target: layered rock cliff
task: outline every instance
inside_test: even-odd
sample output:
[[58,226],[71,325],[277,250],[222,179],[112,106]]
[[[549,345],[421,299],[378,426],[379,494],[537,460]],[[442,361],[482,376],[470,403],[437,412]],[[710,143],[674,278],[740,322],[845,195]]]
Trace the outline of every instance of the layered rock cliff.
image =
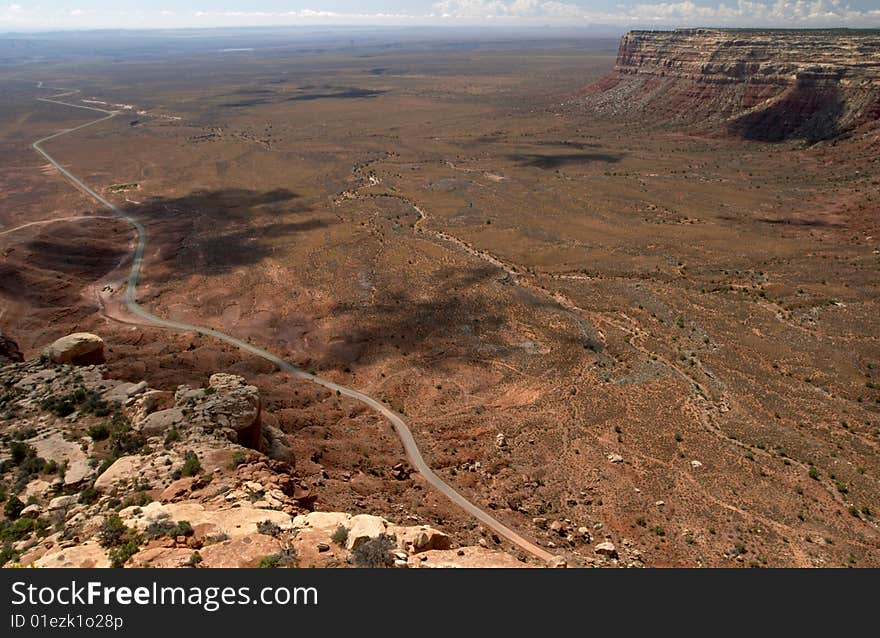
[[765,31],[692,29],[671,31],[632,31],[622,38],[614,72],[587,90],[587,107],[618,116],[651,114],[651,122],[707,125],[744,138],[765,141],[800,139],[812,142],[833,138],[865,126],[876,125],[880,116],[880,31],[831,30]]

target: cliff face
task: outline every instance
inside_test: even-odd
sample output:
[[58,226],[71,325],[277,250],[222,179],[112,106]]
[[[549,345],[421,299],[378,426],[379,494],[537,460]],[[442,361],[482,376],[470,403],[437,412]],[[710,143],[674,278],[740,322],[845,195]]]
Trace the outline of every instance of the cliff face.
[[666,32],[632,31],[622,38],[614,72],[587,90],[589,105],[604,112],[620,115],[649,113],[660,122],[723,124],[726,132],[751,139],[770,141],[802,139],[813,142],[836,137],[864,125],[876,123],[880,117],[880,32],[823,30],[807,31],[754,31],[697,29]]

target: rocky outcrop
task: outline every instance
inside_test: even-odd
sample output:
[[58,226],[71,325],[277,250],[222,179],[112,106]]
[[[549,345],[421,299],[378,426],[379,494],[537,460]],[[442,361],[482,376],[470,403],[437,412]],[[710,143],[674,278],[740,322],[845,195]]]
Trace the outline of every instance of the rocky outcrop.
[[876,33],[838,30],[759,31],[689,29],[672,31],[632,31],[622,38],[614,72],[585,91],[589,109],[620,116],[646,116],[654,123],[700,124],[744,138],[770,142],[797,139],[813,142],[833,138],[865,125],[876,124],[880,115],[880,37]]
[[16,342],[0,331],[0,365],[23,361],[23,357]]
[[97,335],[82,332],[70,334],[55,341],[46,349],[45,354],[52,363],[59,364],[91,365],[104,363],[104,341]]
[[[355,567],[408,566],[411,557],[452,548],[450,536],[427,525],[405,526],[368,513],[312,512],[318,496],[293,475],[291,463],[271,458],[264,452],[280,453],[286,449],[286,437],[273,423],[262,423],[260,392],[241,377],[222,373],[212,375],[205,388],[179,387],[172,393],[149,389],[146,383],[107,379],[103,365],[77,365],[83,344],[96,341],[75,336],[49,349],[56,355],[0,366],[0,408],[0,481],[13,504],[0,519],[2,563],[46,567]],[[479,549],[482,558],[471,563],[516,561],[506,554]]]

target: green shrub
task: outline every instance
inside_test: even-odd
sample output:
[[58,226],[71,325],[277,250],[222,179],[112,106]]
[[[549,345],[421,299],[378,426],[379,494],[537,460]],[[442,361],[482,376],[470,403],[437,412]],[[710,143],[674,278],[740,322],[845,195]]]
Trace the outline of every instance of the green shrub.
[[167,447],[181,439],[180,431],[175,427],[171,427],[166,433],[164,440],[164,445]]
[[184,463],[182,467],[174,472],[172,476],[175,480],[184,477],[188,477],[197,476],[201,471],[201,466],[197,455],[193,451],[189,450],[184,453]]
[[16,561],[20,556],[19,552],[14,550],[11,543],[5,543],[1,549],[0,547],[0,566],[6,565],[7,563],[11,563]]
[[271,555],[266,556],[260,561],[259,568],[271,568],[296,567],[297,563],[297,557],[294,548],[285,548],[279,552]]
[[348,538],[349,530],[340,524],[331,536],[331,540],[341,546],[345,544]]
[[76,410],[76,406],[72,401],[65,397],[59,397],[51,396],[41,401],[40,406],[43,409],[50,412],[58,417],[64,417],[70,415]]
[[138,552],[139,544],[137,539],[131,539],[119,546],[112,549],[108,552],[108,558],[110,559],[112,568],[122,568],[131,556]]
[[270,520],[266,520],[258,523],[257,528],[258,533],[270,536],[277,536],[281,534],[282,530],[277,524]]
[[104,520],[99,529],[98,536],[99,544],[103,547],[107,548],[119,546],[131,539],[134,532],[124,524],[118,515],[112,514]]
[[186,521],[173,522],[165,520],[153,523],[148,526],[144,533],[146,538],[151,539],[162,537],[166,537],[175,538],[179,536],[192,536],[194,531],[190,523]]
[[355,548],[352,554],[353,561],[357,567],[366,568],[376,568],[387,567],[393,565],[393,558],[390,551],[396,546],[396,538],[383,535],[368,540]]
[[29,518],[19,518],[13,521],[7,520],[0,522],[0,540],[4,543],[14,543],[24,539],[31,534],[36,525],[35,519]]
[[100,495],[98,491],[95,489],[93,484],[91,484],[81,490],[79,498],[79,502],[85,505],[90,505],[95,503],[98,499]]
[[10,445],[10,452],[12,464],[16,466],[20,465],[27,457],[36,455],[35,449],[31,446],[21,441],[13,441]]
[[146,440],[141,434],[134,431],[127,419],[119,415],[115,415],[110,428],[110,436],[111,454],[117,457],[136,453],[144,446]]
[[120,509],[123,509],[134,506],[141,507],[151,503],[153,499],[144,491],[138,491],[128,496],[122,501]]
[[16,496],[12,494],[7,501],[4,507],[4,515],[7,519],[14,520],[19,518],[21,511],[25,508],[25,504]]
[[95,441],[99,441],[106,440],[110,435],[110,427],[105,423],[101,423],[93,425],[87,429],[87,434]]
[[818,469],[815,466],[811,465],[808,474],[810,478],[814,480],[818,480],[820,476]]

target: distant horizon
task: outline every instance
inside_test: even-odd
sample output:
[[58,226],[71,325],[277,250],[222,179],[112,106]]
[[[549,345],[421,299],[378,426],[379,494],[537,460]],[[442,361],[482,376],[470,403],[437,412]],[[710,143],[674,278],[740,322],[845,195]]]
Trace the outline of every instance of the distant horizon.
[[880,22],[873,26],[824,26],[808,27],[767,25],[763,26],[697,25],[640,25],[592,24],[570,25],[561,24],[505,25],[470,24],[466,25],[440,24],[343,24],[331,23],[268,25],[181,26],[175,27],[150,26],[142,27],[52,27],[23,30],[0,30],[0,36],[21,35],[128,33],[197,32],[270,31],[306,31],[320,29],[343,31],[399,31],[417,29],[421,30],[459,32],[474,31],[504,33],[531,32],[550,29],[557,32],[603,32],[607,35],[639,31],[651,31],[655,32],[705,30],[730,31],[880,31]]
[[164,30],[269,27],[411,27],[570,28],[642,29],[664,30],[673,27],[797,29],[810,28],[880,28],[880,7],[877,0],[493,0],[322,0],[317,10],[309,0],[253,0],[240,4],[233,0],[160,0],[144,4],[119,0],[42,0],[38,2],[0,0],[0,33],[38,33],[50,31],[135,30]]

